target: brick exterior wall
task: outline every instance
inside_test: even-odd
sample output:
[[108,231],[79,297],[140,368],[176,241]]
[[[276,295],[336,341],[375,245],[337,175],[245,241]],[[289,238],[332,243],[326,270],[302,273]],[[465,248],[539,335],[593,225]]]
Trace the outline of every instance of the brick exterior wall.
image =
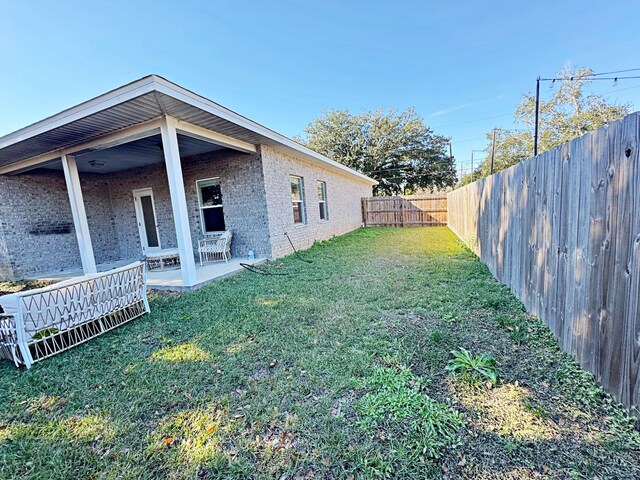
[[[262,172],[259,156],[246,154],[230,150],[222,150],[182,159],[183,175],[194,253],[197,257],[197,242],[204,236],[201,222],[196,181],[219,177],[223,199],[223,209],[226,227],[235,230],[232,245],[232,256],[246,256],[250,248],[259,255],[267,255],[269,251],[266,213]],[[152,188],[160,239],[162,248],[177,248],[177,244],[168,181],[164,164],[156,164],[104,176],[107,184],[113,213],[117,241],[121,259],[134,259],[142,257],[142,252],[133,199],[133,190]]]
[[[101,174],[80,174],[83,196],[95,259],[98,264],[108,262],[120,260],[122,257],[117,239],[114,235],[117,225],[115,220],[112,199],[110,194],[109,181]],[[66,186],[62,193],[67,198]],[[72,241],[76,242],[75,233]]]
[[[194,253],[197,258],[197,241],[203,237],[196,185],[197,180],[220,177],[226,228],[233,228],[232,256],[244,257],[251,248],[260,256],[275,258],[292,253],[284,232],[288,233],[297,248],[307,248],[315,241],[346,233],[361,226],[361,197],[371,195],[371,187],[368,183],[326,169],[262,145],[258,154],[247,154],[226,149],[183,159],[183,173]],[[72,268],[79,268],[81,264],[64,177],[61,171],[38,170],[31,173],[12,176],[0,176],[0,280],[13,280],[29,276]],[[167,176],[163,163],[110,174],[79,173],[96,263],[141,259],[142,254],[133,198],[133,190],[152,187],[161,245],[164,249],[177,247]],[[294,226],[289,175],[301,176],[304,180],[307,224]],[[319,219],[316,183],[319,179],[327,183],[328,221]]]
[[[297,250],[307,248],[317,241],[325,240],[348,232],[360,227],[362,223],[361,198],[372,195],[372,187],[370,183],[356,179],[351,176],[341,174],[266,146],[261,146],[261,151],[271,242],[271,258],[277,258],[292,253],[292,249],[284,233],[287,232]],[[291,175],[302,177],[305,195],[306,224],[294,224],[290,180]],[[317,181],[326,181],[328,216],[328,220],[321,220],[317,191]]]
[[[64,177],[61,171],[39,170],[29,174],[0,177],[0,279],[20,278],[43,272],[52,272],[81,266],[78,247]],[[95,257],[98,263],[117,260],[119,256],[116,243],[112,240],[113,222],[107,189],[103,178],[99,175],[87,175],[82,184],[89,227],[91,231]]]
[[200,216],[196,181],[216,177],[220,177],[225,226],[234,230],[234,236],[232,242],[232,255],[238,257],[246,257],[250,248],[258,256],[269,256],[270,252],[267,211],[266,207],[263,174],[260,156],[256,154],[246,154],[230,150],[225,150],[189,157],[183,161],[183,175],[193,241],[195,253],[197,254],[197,241],[203,237],[203,229]]
[[0,207],[0,279],[13,279],[14,275],[13,268],[11,260],[10,253],[6,240],[6,236],[5,232],[9,225],[1,219],[4,217],[2,209]]
[[20,278],[39,271],[46,271],[77,267],[80,263],[79,254],[65,182],[62,172],[49,171],[15,176],[0,176],[0,221],[3,225],[5,248],[8,252],[9,266],[3,265],[1,269],[9,271],[10,275],[6,279]]

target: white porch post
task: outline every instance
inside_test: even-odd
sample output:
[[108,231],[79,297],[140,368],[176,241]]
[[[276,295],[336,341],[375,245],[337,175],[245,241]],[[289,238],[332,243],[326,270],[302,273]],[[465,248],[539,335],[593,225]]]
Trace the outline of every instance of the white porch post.
[[74,157],[66,155],[61,156],[67,190],[69,197],[73,220],[79,248],[83,270],[85,275],[97,272],[96,264],[88,225],[84,203],[76,161]]
[[191,286],[196,284],[196,270],[186,200],[176,128],[173,119],[165,118],[161,125],[162,144],[163,148],[170,193],[181,267],[182,278],[184,286]]

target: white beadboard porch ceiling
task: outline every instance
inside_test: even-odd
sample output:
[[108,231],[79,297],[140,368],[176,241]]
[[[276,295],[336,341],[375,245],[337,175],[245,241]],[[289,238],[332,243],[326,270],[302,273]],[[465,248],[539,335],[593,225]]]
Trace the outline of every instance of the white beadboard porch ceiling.
[[315,163],[319,163],[326,168],[364,180],[372,184],[377,183],[368,177],[328,158],[278,133],[163,78],[156,75],[150,75],[90,100],[0,138],[0,168],[60,150],[67,149],[166,115],[232,138],[254,145],[267,145]]

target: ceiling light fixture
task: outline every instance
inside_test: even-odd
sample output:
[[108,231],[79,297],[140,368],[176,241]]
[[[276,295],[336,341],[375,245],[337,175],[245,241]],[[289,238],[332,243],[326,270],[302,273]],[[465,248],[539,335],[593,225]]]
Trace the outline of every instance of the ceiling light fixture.
[[92,160],[88,162],[90,166],[96,169],[101,169],[105,167],[105,163],[101,161],[96,160]]

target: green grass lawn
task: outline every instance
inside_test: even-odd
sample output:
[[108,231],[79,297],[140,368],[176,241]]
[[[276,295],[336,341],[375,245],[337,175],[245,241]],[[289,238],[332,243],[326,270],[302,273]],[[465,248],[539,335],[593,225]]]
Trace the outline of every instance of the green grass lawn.
[[[446,228],[366,229],[317,245],[302,254],[314,263],[307,264],[294,256],[268,265],[268,270],[288,276],[265,276],[246,272],[193,293],[181,295],[153,295],[150,315],[25,371],[5,362],[0,368],[0,479],[94,478],[380,478],[640,478],[639,437],[626,413],[562,352],[545,326],[525,313],[522,306]],[[451,352],[463,347],[475,355],[486,353],[494,357],[500,378],[495,386],[450,375],[446,369]]]

